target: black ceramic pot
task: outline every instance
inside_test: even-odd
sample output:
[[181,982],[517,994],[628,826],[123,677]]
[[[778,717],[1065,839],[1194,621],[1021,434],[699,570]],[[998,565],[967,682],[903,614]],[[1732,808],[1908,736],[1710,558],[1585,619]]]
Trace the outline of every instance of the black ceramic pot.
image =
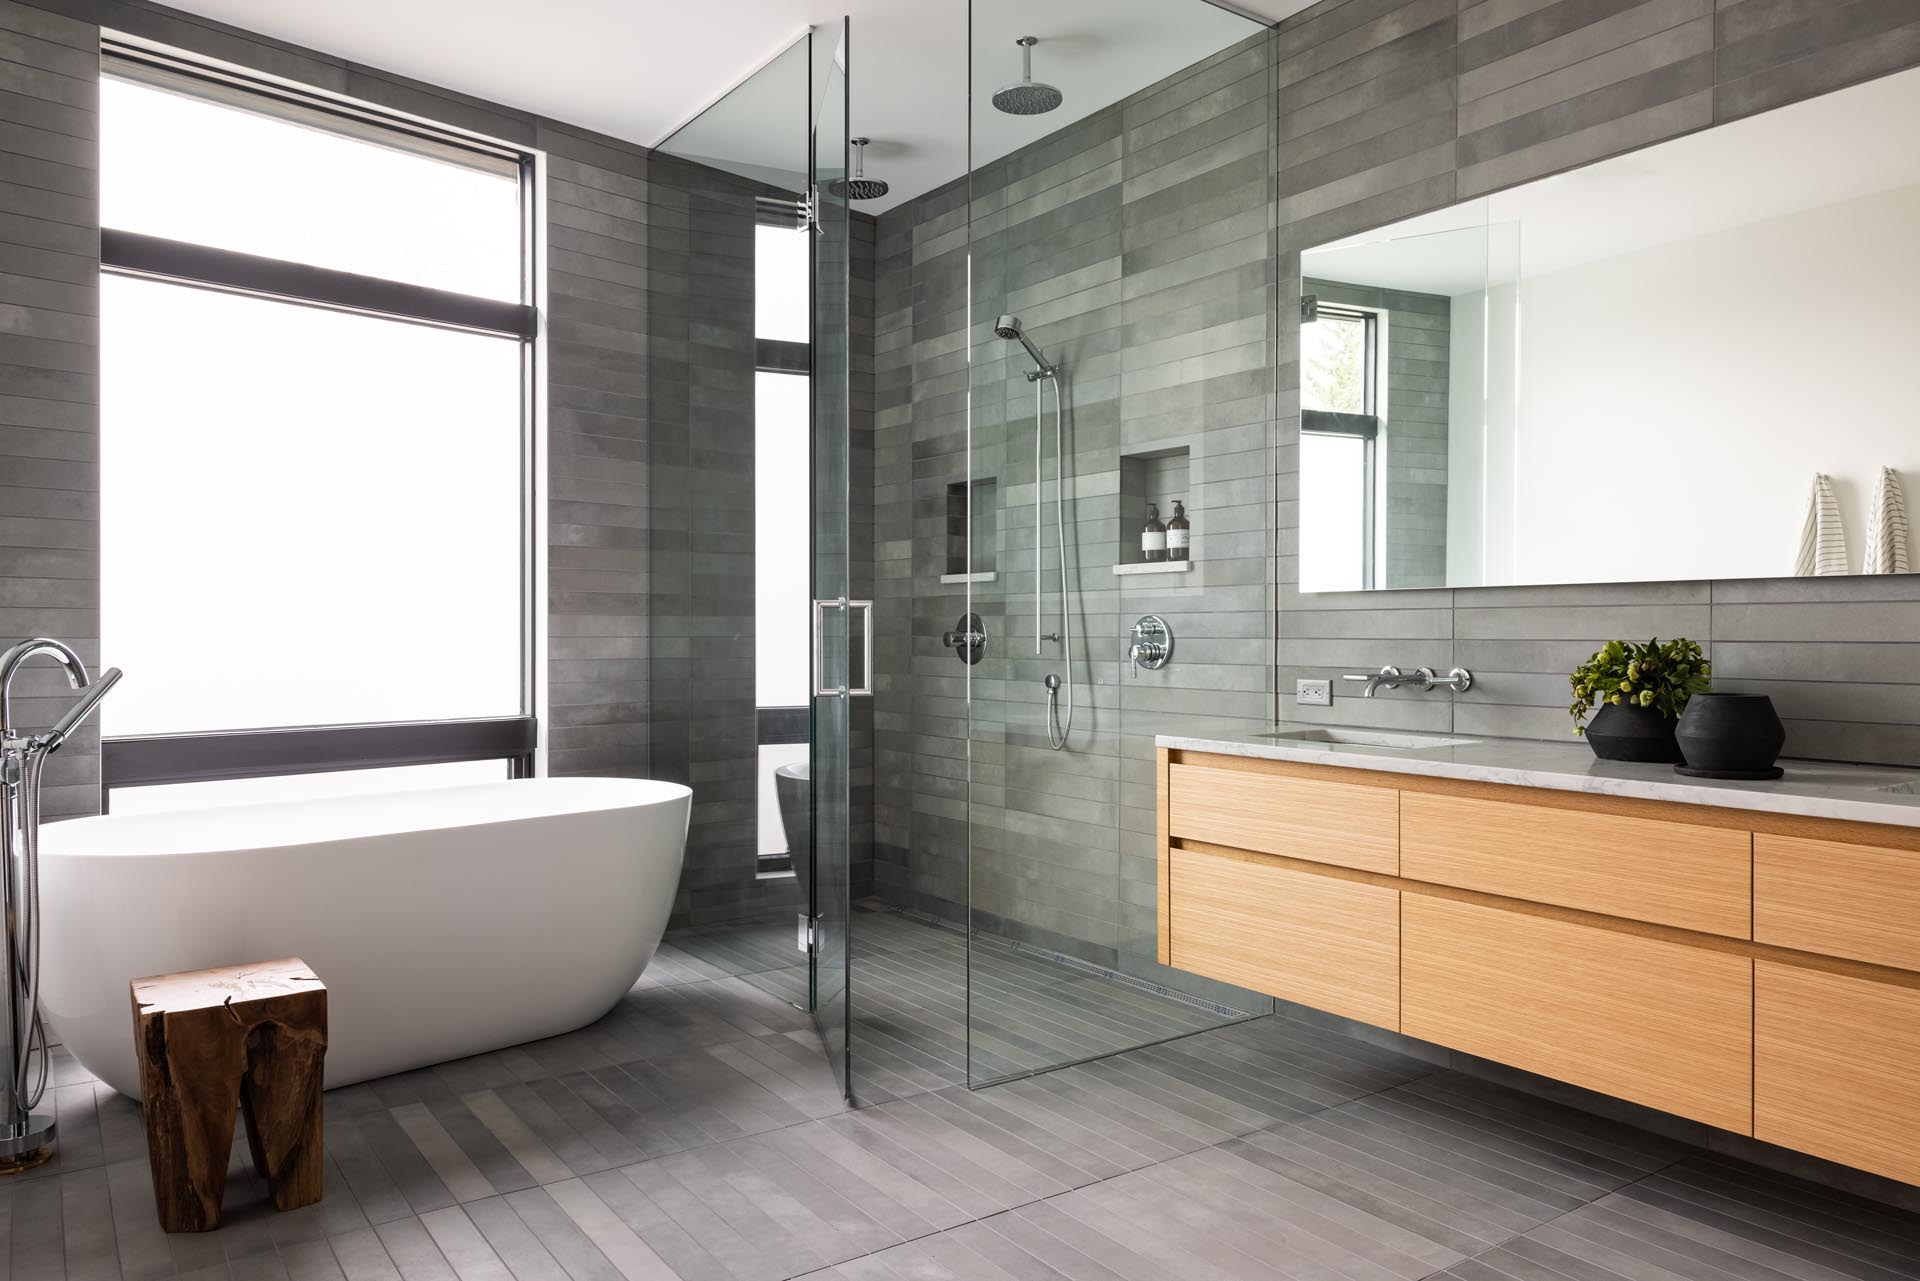
[[1678,723],[1675,736],[1686,763],[1677,771],[1692,776],[1732,778],[1776,778],[1783,772],[1773,764],[1785,742],[1785,729],[1767,695],[1711,692],[1692,695]]
[[1625,705],[1603,704],[1586,728],[1585,736],[1597,757],[1604,760],[1670,764],[1680,764],[1683,759],[1675,739],[1675,723],[1654,709]]

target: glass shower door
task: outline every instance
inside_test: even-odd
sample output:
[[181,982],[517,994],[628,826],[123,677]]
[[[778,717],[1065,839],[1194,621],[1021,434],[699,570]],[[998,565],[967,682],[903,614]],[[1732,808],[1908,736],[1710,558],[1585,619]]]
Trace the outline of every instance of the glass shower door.
[[811,753],[810,1010],[843,1092],[850,1092],[848,982],[850,955],[851,757],[851,697],[870,692],[868,646],[870,603],[850,600],[850,372],[849,341],[851,220],[847,194],[848,154],[847,20],[814,31],[816,56],[831,45],[831,59],[815,58],[815,109],[812,148],[813,255],[812,486],[813,693],[810,722]]

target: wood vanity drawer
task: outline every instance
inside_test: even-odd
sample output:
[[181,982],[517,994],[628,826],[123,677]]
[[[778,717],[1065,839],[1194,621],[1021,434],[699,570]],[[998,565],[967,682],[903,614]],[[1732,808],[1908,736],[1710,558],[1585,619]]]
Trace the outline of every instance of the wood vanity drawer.
[[1752,905],[1752,836],[1746,831],[1532,804],[1503,802],[1408,791],[1401,796],[1400,874],[1409,879],[1739,938],[1750,938]]
[[1745,957],[1550,918],[1407,893],[1402,902],[1402,1030],[1405,1034],[1738,1132],[1752,1133],[1753,962]]
[[1280,867],[1255,860],[1176,849],[1169,852],[1170,950],[1172,966],[1389,1029],[1399,1027],[1399,891]]
[[1181,763],[1169,767],[1169,834],[1174,837],[1388,874],[1398,871],[1398,793],[1395,789],[1281,776],[1248,770]]
[[1920,852],[1758,833],[1754,839],[1754,937],[1759,942],[1920,972]]
[[1756,967],[1755,1137],[1910,1183],[1920,1183],[1920,1051],[1920,990],[1760,960]]

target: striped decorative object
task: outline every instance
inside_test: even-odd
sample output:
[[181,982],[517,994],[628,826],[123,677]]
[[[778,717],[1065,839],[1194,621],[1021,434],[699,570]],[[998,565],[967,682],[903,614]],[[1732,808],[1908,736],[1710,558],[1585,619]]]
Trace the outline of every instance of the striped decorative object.
[[1815,473],[1795,569],[1795,576],[1827,576],[1848,574],[1848,564],[1843,519],[1830,477],[1823,473]]
[[1900,475],[1894,468],[1882,466],[1871,498],[1867,526],[1862,572],[1868,574],[1906,573],[1910,571],[1909,549],[1909,523]]

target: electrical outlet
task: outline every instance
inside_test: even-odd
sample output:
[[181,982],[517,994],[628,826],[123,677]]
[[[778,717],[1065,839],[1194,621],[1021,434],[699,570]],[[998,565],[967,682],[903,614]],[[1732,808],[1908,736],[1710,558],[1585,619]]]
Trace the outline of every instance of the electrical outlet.
[[1330,706],[1332,701],[1331,680],[1313,680],[1303,679],[1296,681],[1296,703],[1303,706]]

